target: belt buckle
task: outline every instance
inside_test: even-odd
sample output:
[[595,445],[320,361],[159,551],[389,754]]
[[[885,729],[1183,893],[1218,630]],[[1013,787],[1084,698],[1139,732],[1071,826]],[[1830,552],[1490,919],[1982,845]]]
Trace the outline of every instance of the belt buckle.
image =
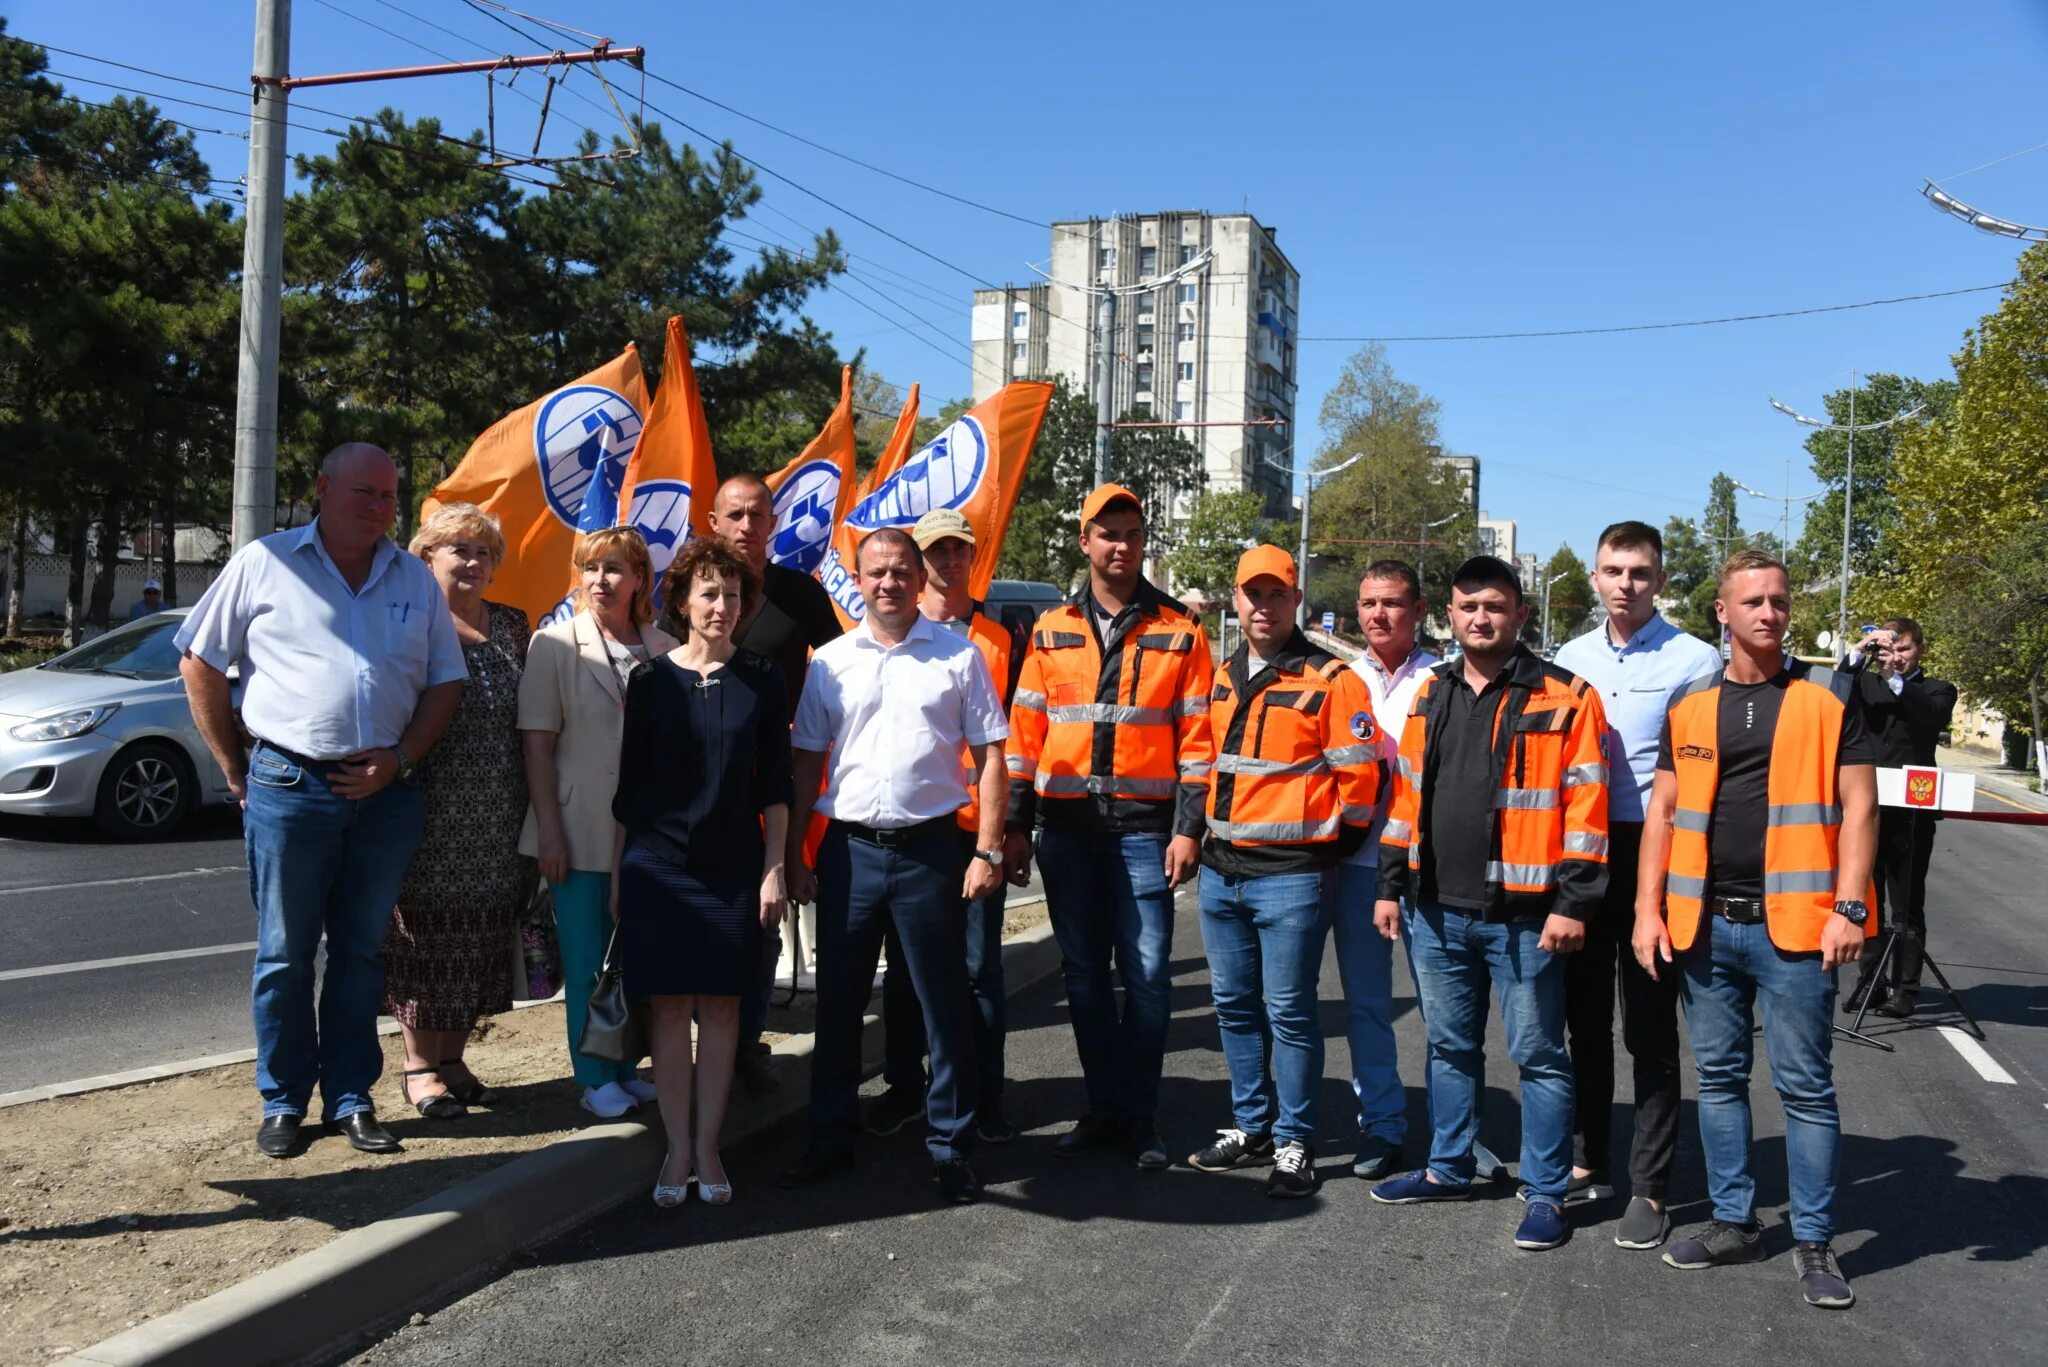
[[1765,920],[1763,902],[1759,899],[1734,899],[1716,898],[1716,912],[1732,924],[1759,924]]

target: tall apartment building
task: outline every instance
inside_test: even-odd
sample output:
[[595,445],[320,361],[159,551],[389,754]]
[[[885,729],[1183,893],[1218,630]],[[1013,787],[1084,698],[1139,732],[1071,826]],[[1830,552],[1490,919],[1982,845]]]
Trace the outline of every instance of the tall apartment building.
[[[1054,223],[1046,281],[973,292],[974,399],[979,402],[1009,380],[1062,377],[1096,402],[1099,344],[1110,349],[1110,410],[1174,422],[1226,424],[1181,430],[1203,453],[1210,491],[1259,491],[1271,516],[1288,516],[1293,503],[1292,449],[1309,434],[1291,431],[1296,408],[1299,275],[1278,246],[1274,232],[1249,215],[1186,211]],[[1113,330],[1108,339],[1097,338],[1098,289],[1116,287]],[[1291,426],[1252,428],[1232,425],[1272,417]]]
[[1432,457],[1435,464],[1463,482],[1465,495],[1471,512],[1476,519],[1484,517],[1480,502],[1480,460],[1477,456],[1440,454]]
[[1493,555],[1513,566],[1517,560],[1517,523],[1511,519],[1494,519],[1482,510],[1477,521],[1477,540],[1481,554]]

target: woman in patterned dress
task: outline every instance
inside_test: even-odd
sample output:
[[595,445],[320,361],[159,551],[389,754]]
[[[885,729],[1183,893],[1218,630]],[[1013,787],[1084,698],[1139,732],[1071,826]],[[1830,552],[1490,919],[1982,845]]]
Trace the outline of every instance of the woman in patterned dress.
[[399,1021],[405,1045],[404,1089],[407,1101],[429,1119],[452,1119],[496,1099],[462,1061],[466,1043],[479,1017],[511,1009],[510,945],[520,908],[518,840],[527,802],[520,736],[515,724],[530,628],[524,612],[483,598],[504,555],[504,541],[496,519],[470,503],[443,505],[421,525],[409,548],[431,567],[446,597],[469,667],[459,707],[443,738],[418,766],[425,802],[424,837],[405,878],[384,948],[386,980],[383,1010]]

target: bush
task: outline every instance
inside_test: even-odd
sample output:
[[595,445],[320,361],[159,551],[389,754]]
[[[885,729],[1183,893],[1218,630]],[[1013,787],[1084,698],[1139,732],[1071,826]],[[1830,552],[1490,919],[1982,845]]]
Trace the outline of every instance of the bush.
[[38,636],[0,639],[0,672],[6,672],[35,666],[62,653],[61,636]]

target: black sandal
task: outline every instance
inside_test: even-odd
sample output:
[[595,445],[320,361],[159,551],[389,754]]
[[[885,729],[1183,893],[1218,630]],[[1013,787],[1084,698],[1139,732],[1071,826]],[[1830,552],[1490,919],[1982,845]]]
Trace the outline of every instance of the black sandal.
[[401,1088],[405,1101],[414,1107],[421,1116],[431,1120],[450,1120],[466,1115],[466,1107],[463,1099],[454,1094],[452,1089],[418,1100],[413,1099],[408,1079],[414,1076],[438,1074],[438,1066],[413,1070],[404,1070],[401,1074]]
[[[500,1100],[499,1093],[483,1084],[473,1076],[465,1088],[443,1078],[444,1084],[455,1097],[465,1106],[494,1107]],[[462,1059],[450,1059],[441,1061],[440,1068],[464,1064]]]

